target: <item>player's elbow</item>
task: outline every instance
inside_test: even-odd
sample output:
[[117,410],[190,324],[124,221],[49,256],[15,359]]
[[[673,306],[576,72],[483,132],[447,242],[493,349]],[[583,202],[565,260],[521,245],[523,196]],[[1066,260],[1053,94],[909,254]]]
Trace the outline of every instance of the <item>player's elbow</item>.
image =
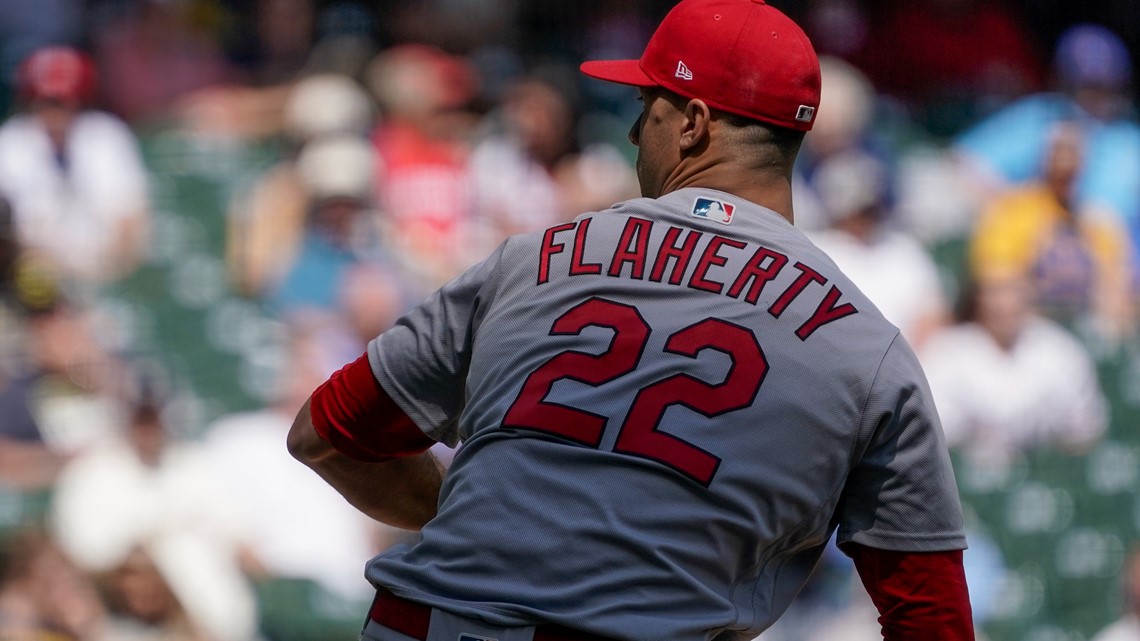
[[310,466],[330,455],[334,450],[331,444],[317,432],[313,424],[309,402],[307,401],[296,416],[287,436],[286,445],[289,452],[296,460]]

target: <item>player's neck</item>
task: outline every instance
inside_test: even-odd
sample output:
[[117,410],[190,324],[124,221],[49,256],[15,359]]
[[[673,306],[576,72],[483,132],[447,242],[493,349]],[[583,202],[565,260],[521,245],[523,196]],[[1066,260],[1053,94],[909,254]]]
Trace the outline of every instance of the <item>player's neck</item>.
[[682,163],[663,185],[662,194],[685,188],[707,188],[726,192],[776,212],[794,224],[791,179],[784,172],[769,168],[763,169],[745,168],[733,163],[726,163],[702,166]]

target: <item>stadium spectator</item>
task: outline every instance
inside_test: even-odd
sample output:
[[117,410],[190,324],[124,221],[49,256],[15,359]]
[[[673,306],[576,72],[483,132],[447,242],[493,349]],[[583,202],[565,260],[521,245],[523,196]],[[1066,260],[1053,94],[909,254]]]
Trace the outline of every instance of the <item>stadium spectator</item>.
[[368,65],[367,84],[380,105],[382,121],[372,137],[380,159],[376,171],[380,208],[403,270],[413,277],[426,293],[481,257],[497,240],[493,233],[473,221],[474,196],[467,162],[478,119],[465,108],[476,92],[477,79],[466,61],[425,45],[402,45],[383,51]]
[[109,611],[104,638],[134,641],[215,641],[213,637],[186,610],[151,552],[141,545],[130,550],[121,563],[101,576],[100,582]]
[[316,13],[314,0],[255,0],[253,13],[256,49],[244,65],[250,72],[252,83],[259,85],[267,85],[291,82],[300,74],[309,58],[311,48],[314,42]]
[[[291,89],[284,105],[284,139],[286,150],[284,158],[260,175],[230,203],[227,222],[226,259],[233,283],[242,294],[259,297],[278,285],[300,250],[310,200],[297,165],[297,157],[307,143],[333,136],[349,135],[366,136],[373,126],[373,112],[368,96],[351,78],[336,74],[316,74],[301,79]],[[369,175],[364,178],[370,182],[373,176]],[[371,190],[367,184],[360,189]]]
[[26,491],[37,491],[50,488],[61,468],[71,457],[90,447],[113,431],[116,418],[115,405],[112,399],[119,376],[119,363],[97,343],[89,312],[64,298],[50,272],[33,262],[20,265],[15,278],[15,317],[18,350],[6,371],[0,371],[0,473],[0,482]]
[[594,144],[581,149],[576,139],[575,106],[555,82],[536,76],[518,79],[506,92],[502,103],[490,119],[492,131],[476,145],[470,159],[475,190],[478,215],[495,228],[501,237],[541,229],[572,218],[582,212],[604,209],[619,201],[637,196],[636,176],[619,152],[609,144]]
[[871,30],[871,18],[866,6],[858,0],[813,0],[805,5],[802,23],[820,57],[831,56],[847,58],[861,52],[866,46]]
[[225,59],[220,41],[220,30],[226,22],[220,3],[209,0],[141,0],[126,4],[124,9],[112,15],[92,34],[93,50],[103,81],[100,96],[108,109],[133,124],[159,121],[173,112],[181,99],[198,90],[239,80],[237,70]]
[[894,228],[888,200],[888,168],[871,154],[851,150],[830,156],[814,171],[813,184],[831,223],[830,228],[812,235],[812,240],[832,258],[916,349],[948,320],[948,307],[937,267],[927,250],[914,238]]
[[860,50],[851,59],[866,70],[880,90],[900,98],[926,113],[926,123],[944,133],[954,131],[980,107],[992,107],[1041,88],[1045,74],[1036,46],[1024,23],[1005,3],[980,0],[930,0],[923,2],[895,1],[887,3]]
[[106,635],[106,612],[93,582],[73,564],[43,532],[33,527],[26,527],[7,534],[0,542],[0,638],[12,641],[110,641]]
[[95,89],[94,71],[90,59],[77,49],[54,47],[37,51],[22,64],[19,82],[22,111],[0,126],[0,190],[12,203],[20,241],[27,251],[47,258],[69,278],[85,283],[110,281],[133,269],[143,255],[149,212],[147,177],[135,137],[122,121],[108,114],[88,108]]
[[[243,25],[251,37],[233,39],[234,23],[240,20],[217,0],[194,0],[199,6],[197,13],[211,14],[210,20],[190,20],[194,23],[213,22],[210,35],[214,41],[229,40],[229,58],[236,66],[226,71],[221,81],[201,83],[174,101],[175,115],[183,127],[202,138],[233,142],[265,139],[281,134],[285,107],[295,83],[319,69],[313,64],[316,11],[312,0],[252,0]],[[330,65],[325,64],[321,70],[328,71]]]
[[[231,496],[245,525],[260,578],[303,578],[316,582],[331,595],[353,602],[366,601],[373,593],[360,570],[360,560],[376,553],[396,535],[358,512],[305,469],[299,467],[280,445],[295,415],[313,387],[323,381],[333,366],[316,336],[303,330],[294,332],[287,349],[287,364],[279,376],[279,392],[272,405],[263,409],[224,416],[205,430],[205,452]],[[321,524],[319,530],[309,526],[316,521]]]
[[813,130],[806,135],[795,169],[793,188],[796,205],[795,222],[797,227],[806,231],[817,231],[829,226],[833,216],[823,206],[816,181],[817,169],[834,156],[856,154],[873,156],[883,163],[888,163],[889,149],[875,139],[873,130],[877,97],[875,90],[866,76],[850,64],[831,56],[821,56],[820,63],[822,82],[820,108]]
[[0,113],[7,113],[10,103],[9,83],[15,77],[17,66],[35,50],[55,44],[80,42],[84,38],[84,33],[90,26],[85,18],[85,2],[81,0],[48,0],[44,2],[30,3],[20,0],[0,0],[0,16],[5,17],[0,23]]
[[1100,389],[1094,364],[1086,349],[1072,335],[1056,323],[1037,314],[1033,306],[1032,286],[1023,273],[995,270],[976,274],[974,285],[966,290],[962,324],[943,330],[931,338],[920,353],[940,415],[948,444],[983,463],[1003,466],[1022,449],[1043,446],[1057,446],[1082,452],[1103,435],[1107,426],[1106,402]]
[[60,474],[51,506],[52,536],[84,571],[111,576],[127,601],[123,608],[129,621],[151,623],[152,618],[165,624],[178,613],[157,591],[156,570],[177,600],[178,609],[190,619],[192,631],[202,631],[212,641],[251,641],[256,630],[256,600],[241,568],[245,540],[227,490],[220,483],[199,445],[177,441],[168,433],[163,416],[165,397],[155,385],[143,384],[132,393],[123,430],[73,459]]
[[1133,313],[1131,300],[1132,250],[1123,226],[1113,213],[1095,210],[1080,202],[1076,192],[1076,182],[1085,164],[1086,147],[1083,128],[1074,123],[1060,122],[1053,127],[1045,153],[1041,178],[998,197],[984,209],[975,227],[970,245],[970,267],[976,273],[993,271],[1018,273],[1030,279],[1036,293],[1038,308],[1050,317],[1068,324],[1089,320],[1099,335],[1111,341],[1118,341],[1132,331]]
[[373,8],[359,0],[342,0],[322,7],[317,14],[316,39],[306,66],[308,73],[337,73],[361,80],[368,62],[374,58],[380,46],[375,37],[378,21]]
[[[204,139],[231,145],[257,144],[291,134],[291,102],[295,102],[297,89],[310,77],[335,76],[360,81],[368,62],[374,58],[378,47],[373,38],[375,20],[372,8],[352,0],[322,4],[318,9],[311,0],[258,0],[245,5],[253,10],[228,23],[227,34],[232,36],[246,29],[253,35],[248,38],[228,37],[230,58],[241,68],[240,81],[210,85],[192,92],[177,101],[175,116],[182,128]],[[346,106],[326,103],[333,118],[358,103],[354,96]]]
[[330,314],[337,310],[345,277],[354,268],[380,256],[380,230],[374,213],[373,176],[375,162],[374,151],[366,140],[353,136],[338,136],[310,142],[302,151],[297,162],[298,175],[307,201],[305,225],[296,255],[275,287],[268,292],[268,301],[274,310],[284,316],[313,311]]
[[1017,184],[1042,178],[1046,165],[1041,161],[1047,156],[1057,123],[1074,122],[1080,125],[1085,137],[1084,162],[1076,178],[1074,203],[1077,207],[1106,209],[1129,221],[1135,220],[1140,212],[1140,129],[1131,114],[1129,90],[1132,79],[1132,63],[1128,49],[1118,36],[1104,26],[1081,24],[1069,28],[1060,38],[1056,46],[1054,68],[1059,85],[1056,92],[1037,93],[1019,100],[990,116],[961,135],[954,145],[972,179],[984,192],[995,193]]

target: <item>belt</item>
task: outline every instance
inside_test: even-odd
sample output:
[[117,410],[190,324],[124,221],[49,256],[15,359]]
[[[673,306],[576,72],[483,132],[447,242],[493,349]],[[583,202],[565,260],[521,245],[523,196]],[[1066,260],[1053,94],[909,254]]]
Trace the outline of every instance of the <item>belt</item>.
[[[380,589],[371,609],[369,616],[372,621],[406,636],[423,641],[427,639],[432,607],[399,597],[387,590]],[[536,625],[533,641],[614,641],[605,637],[577,631],[551,624]]]

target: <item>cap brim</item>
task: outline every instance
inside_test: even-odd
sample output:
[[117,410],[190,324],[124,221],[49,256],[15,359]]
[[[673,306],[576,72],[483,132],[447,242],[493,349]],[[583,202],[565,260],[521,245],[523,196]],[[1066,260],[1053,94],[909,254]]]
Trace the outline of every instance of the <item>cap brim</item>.
[[588,61],[581,64],[580,69],[584,74],[597,79],[627,85],[642,87],[650,87],[659,85],[643,72],[638,60],[606,60],[604,61]]

